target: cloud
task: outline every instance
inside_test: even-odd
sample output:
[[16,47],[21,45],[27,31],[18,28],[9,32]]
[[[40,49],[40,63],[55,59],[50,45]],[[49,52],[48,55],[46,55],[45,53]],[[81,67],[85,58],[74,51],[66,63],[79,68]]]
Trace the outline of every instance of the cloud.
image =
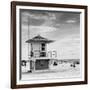
[[50,20],[55,20],[56,18],[55,14],[53,13],[45,12],[45,14],[41,14],[43,13],[39,11],[38,15],[37,13],[24,12],[21,13],[22,16],[22,20],[24,17],[25,19],[28,18],[37,19]]
[[[44,35],[47,34],[45,35],[49,34],[50,37],[50,34],[55,32],[59,29],[49,26],[45,26],[43,25],[39,26],[35,26],[31,25],[30,27],[29,25],[29,29],[30,37],[33,37],[38,34]],[[23,33],[23,39],[25,36],[25,39],[28,34],[26,33],[28,33],[28,29],[27,25],[23,25],[22,28],[22,32],[23,30],[22,35]]]
[[80,20],[80,14],[76,13],[66,12],[54,12],[46,11],[42,11],[38,10],[40,11],[36,10],[27,10],[29,11],[24,11],[21,13],[22,17],[22,24],[28,24],[28,20],[29,20],[29,24],[32,25],[37,26],[35,25],[40,26],[38,25],[52,26],[58,28],[60,28],[61,25],[70,24],[75,24],[73,23],[78,24],[75,22],[79,22]]
[[[28,17],[36,19],[50,19],[55,20],[56,18],[56,14],[51,12],[45,11],[46,12],[36,11],[32,11],[34,12],[31,11],[29,12],[23,12],[21,13],[23,17]],[[35,13],[36,12],[38,13]]]
[[26,24],[27,26],[27,24],[36,26],[37,24],[38,26],[42,24],[48,26],[53,26],[56,19],[56,14],[55,13],[47,12],[43,12],[45,13],[38,11],[40,12],[36,13],[33,11],[33,13],[31,12],[23,12],[21,13],[22,17],[22,24]]
[[56,28],[47,26],[41,25],[43,26],[30,26],[30,30],[33,31],[35,31],[39,33],[44,33],[56,31]]
[[76,23],[78,21],[74,20],[68,20],[65,22],[71,24],[72,23]]

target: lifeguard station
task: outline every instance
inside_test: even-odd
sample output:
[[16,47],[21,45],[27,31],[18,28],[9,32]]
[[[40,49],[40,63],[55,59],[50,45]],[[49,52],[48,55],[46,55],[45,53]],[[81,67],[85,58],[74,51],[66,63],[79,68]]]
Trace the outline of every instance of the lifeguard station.
[[45,70],[49,69],[50,58],[48,58],[47,51],[47,44],[54,42],[53,40],[48,40],[48,39],[43,37],[39,35],[38,35],[34,37],[33,38],[26,41],[26,43],[29,43],[30,47],[30,60],[29,58],[30,66],[30,72],[32,72],[38,70]]

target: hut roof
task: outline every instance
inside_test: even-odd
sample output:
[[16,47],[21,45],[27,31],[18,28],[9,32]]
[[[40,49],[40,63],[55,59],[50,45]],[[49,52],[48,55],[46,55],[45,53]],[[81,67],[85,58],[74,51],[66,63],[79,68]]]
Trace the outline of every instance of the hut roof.
[[50,43],[54,41],[52,40],[48,40],[48,39],[43,37],[39,35],[38,35],[34,37],[33,38],[26,41],[26,43],[37,42],[41,42]]

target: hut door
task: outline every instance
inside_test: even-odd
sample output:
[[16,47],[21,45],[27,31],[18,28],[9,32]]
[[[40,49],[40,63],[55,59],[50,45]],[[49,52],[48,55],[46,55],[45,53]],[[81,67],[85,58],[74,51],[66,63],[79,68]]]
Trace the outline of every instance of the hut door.
[[30,61],[30,70],[33,70],[34,68],[34,61]]
[[40,70],[49,69],[49,60],[36,60],[35,67],[36,70]]

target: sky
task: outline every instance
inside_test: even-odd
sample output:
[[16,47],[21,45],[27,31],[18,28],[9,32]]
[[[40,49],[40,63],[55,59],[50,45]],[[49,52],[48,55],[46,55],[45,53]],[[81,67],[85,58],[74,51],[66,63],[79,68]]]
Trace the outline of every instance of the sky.
[[[47,51],[51,51],[56,50],[57,54],[57,58],[60,59],[80,59],[80,13],[74,12],[58,11],[48,11],[42,10],[44,11],[36,10],[21,10],[21,17],[20,15],[21,19],[20,18],[21,22],[21,34],[22,38],[21,36],[22,52],[22,59],[28,59],[28,44],[24,41],[28,41],[26,40],[30,39],[39,34],[40,35],[51,40],[54,40],[54,42],[47,45]],[[28,30],[29,28],[29,32],[28,34]]]

